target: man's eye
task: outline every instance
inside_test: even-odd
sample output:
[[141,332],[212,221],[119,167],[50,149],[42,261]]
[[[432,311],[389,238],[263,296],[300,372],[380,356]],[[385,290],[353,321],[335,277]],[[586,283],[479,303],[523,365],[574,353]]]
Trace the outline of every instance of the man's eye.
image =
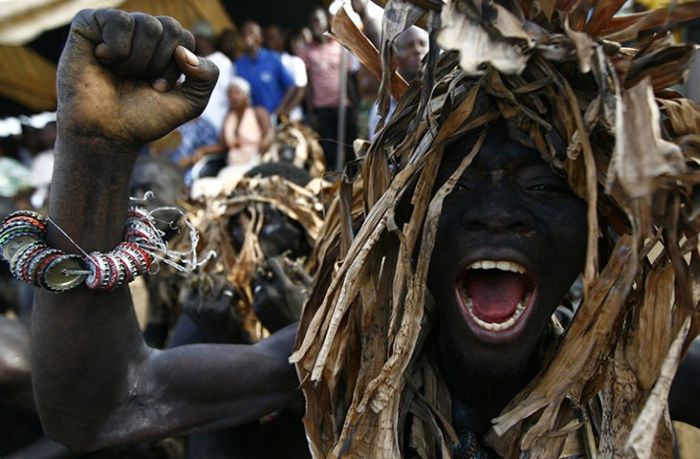
[[453,192],[463,192],[470,191],[470,188],[466,185],[462,183],[458,183],[454,185]]
[[543,184],[538,184],[527,187],[528,191],[540,192],[559,193],[568,193],[569,189],[564,185],[548,183],[541,183]]

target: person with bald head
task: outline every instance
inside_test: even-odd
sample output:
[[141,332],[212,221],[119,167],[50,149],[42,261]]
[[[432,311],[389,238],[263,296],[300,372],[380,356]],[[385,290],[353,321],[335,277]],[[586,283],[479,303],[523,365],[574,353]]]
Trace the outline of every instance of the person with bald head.
[[[394,42],[394,49],[398,73],[409,83],[417,77],[422,61],[428,50],[429,41],[427,32],[413,25],[397,36]],[[364,33],[377,48],[381,48],[381,20],[376,11],[370,11],[368,0],[352,0],[351,5],[362,21]],[[381,118],[378,112],[378,105],[375,101],[370,110],[368,125],[368,139],[373,139]],[[396,101],[392,98],[390,107],[387,117],[391,114],[396,106]]]
[[[396,39],[394,43],[395,54],[397,59],[397,69],[400,75],[408,82],[414,80],[418,75],[423,58],[428,50],[428,33],[414,25],[400,34]],[[374,138],[381,118],[378,109],[378,105],[376,102],[371,106],[368,127],[368,136],[370,140]],[[387,115],[387,120],[396,107],[396,100],[392,98],[389,111]]]

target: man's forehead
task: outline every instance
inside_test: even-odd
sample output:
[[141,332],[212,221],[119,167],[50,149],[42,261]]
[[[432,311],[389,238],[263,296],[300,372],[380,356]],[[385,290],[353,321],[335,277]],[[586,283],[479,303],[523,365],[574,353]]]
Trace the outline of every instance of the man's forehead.
[[327,18],[327,14],[323,9],[319,8],[318,8],[311,12],[312,13],[308,16],[311,20],[315,20],[323,22],[325,22],[326,18]]
[[[510,166],[540,164],[546,164],[538,152],[512,139],[505,128],[501,126],[495,126],[491,128],[480,150],[470,167],[485,169],[502,169]],[[473,148],[482,131],[468,133],[459,138],[451,145],[447,149],[444,156],[444,162],[455,167]]]
[[249,33],[257,33],[255,34],[261,33],[261,31],[260,27],[257,23],[251,22],[247,22],[243,25],[242,30],[244,34]]
[[397,37],[396,42],[397,46],[402,46],[409,43],[412,43],[419,40],[427,44],[429,38],[427,32],[415,26],[412,26],[403,32]]

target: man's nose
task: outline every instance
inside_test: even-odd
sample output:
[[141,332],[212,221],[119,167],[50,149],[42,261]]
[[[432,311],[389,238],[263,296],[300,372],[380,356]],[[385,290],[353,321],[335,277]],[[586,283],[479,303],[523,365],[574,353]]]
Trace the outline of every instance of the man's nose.
[[461,220],[462,227],[469,231],[480,231],[503,232],[525,234],[534,231],[535,222],[531,213],[522,204],[513,190],[508,187],[489,187],[483,191],[480,197],[467,206]]

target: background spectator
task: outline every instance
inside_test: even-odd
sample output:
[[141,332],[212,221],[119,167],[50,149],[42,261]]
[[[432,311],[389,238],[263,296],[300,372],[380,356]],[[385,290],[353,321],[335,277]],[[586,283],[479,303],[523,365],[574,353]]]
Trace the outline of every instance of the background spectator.
[[180,167],[184,172],[185,185],[191,186],[192,180],[191,171],[194,164],[199,158],[197,151],[202,147],[218,143],[219,135],[214,127],[207,119],[200,116],[178,127],[171,135],[175,136],[177,144],[174,148],[162,150],[160,153],[165,155],[169,159]]
[[271,50],[279,53],[283,65],[294,81],[294,91],[291,98],[285,106],[285,110],[279,110],[280,114],[287,116],[290,121],[301,121],[303,118],[303,112],[301,107],[301,103],[304,99],[306,89],[308,82],[306,67],[303,61],[294,51],[294,37],[290,34],[281,30],[277,25],[270,25],[265,30],[265,42],[267,47]]
[[294,81],[283,65],[279,54],[262,47],[262,32],[260,27],[257,23],[250,21],[244,24],[242,28],[243,48],[243,53],[236,61],[236,69],[238,75],[249,82],[253,106],[263,107],[270,113],[288,113],[291,107],[289,103],[293,98],[295,90]]
[[213,30],[209,24],[204,22],[199,22],[192,27],[192,32],[195,39],[195,50],[197,54],[204,56],[213,62],[219,69],[219,77],[215,87],[211,95],[207,106],[201,116],[214,126],[218,135],[225,117],[228,110],[228,102],[227,89],[231,79],[235,72],[231,59],[225,54],[217,50],[214,44],[214,35]]
[[[428,35],[425,31],[414,26],[401,33],[396,39],[395,44],[395,53],[397,60],[399,74],[409,83],[417,77],[418,75],[423,58],[428,51]],[[370,112],[368,126],[368,138],[373,139],[375,135],[377,127],[381,119],[378,112],[378,104],[375,102],[372,106]],[[396,106],[396,101],[392,98],[387,118],[392,114]]]
[[[321,8],[315,8],[309,17],[309,27],[312,33],[313,39],[300,55],[306,65],[309,78],[309,88],[307,96],[307,107],[313,126],[319,134],[328,170],[337,170],[343,167],[338,160],[337,153],[339,137],[339,117],[341,108],[345,109],[345,139],[344,144],[346,161],[355,158],[351,142],[356,138],[357,128],[355,112],[355,103],[358,98],[353,74],[359,69],[359,62],[336,41],[325,35],[329,22],[328,12]],[[348,79],[348,92],[341,95],[341,73],[342,59],[347,59]]]

